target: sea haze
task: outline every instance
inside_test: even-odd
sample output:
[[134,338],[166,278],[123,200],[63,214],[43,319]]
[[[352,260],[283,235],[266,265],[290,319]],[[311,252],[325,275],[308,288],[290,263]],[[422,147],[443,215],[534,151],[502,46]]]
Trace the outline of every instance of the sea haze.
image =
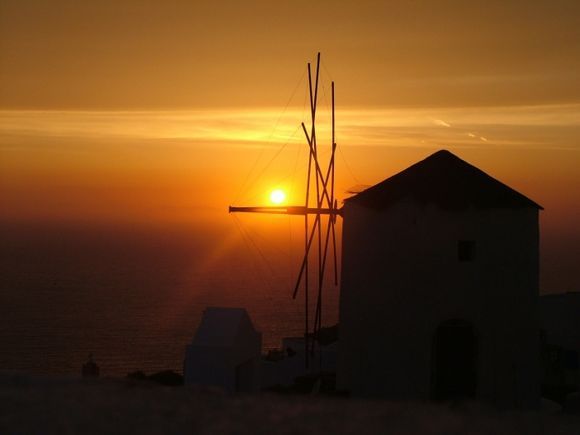
[[[185,347],[191,340],[206,306],[238,306],[247,308],[258,329],[263,332],[264,349],[278,346],[281,337],[302,334],[302,298],[291,300],[291,291],[298,263],[283,254],[277,254],[259,240],[243,244],[233,222],[230,228],[117,226],[108,225],[20,224],[2,223],[0,231],[0,370],[39,373],[77,374],[91,352],[105,376],[122,376],[136,369],[149,373],[166,369],[181,371]],[[325,314],[327,324],[335,322],[337,315],[337,291],[327,291]],[[224,234],[231,230],[231,242],[223,243]]]

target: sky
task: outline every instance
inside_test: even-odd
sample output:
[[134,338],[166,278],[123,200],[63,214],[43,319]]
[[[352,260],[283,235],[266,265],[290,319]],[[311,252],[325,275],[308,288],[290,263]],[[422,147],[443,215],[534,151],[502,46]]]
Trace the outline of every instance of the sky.
[[337,82],[337,187],[340,200],[353,188],[372,185],[444,147],[541,204],[542,264],[542,292],[580,290],[577,266],[580,262],[580,121],[580,4],[576,1],[352,1],[132,1],[0,0],[0,219],[4,222],[72,222],[174,225],[194,223],[200,227],[218,225],[236,231],[227,211],[228,204],[264,203],[272,187],[284,187],[291,201],[301,201],[307,148],[299,124],[309,119],[306,107],[306,63],[321,51],[320,135],[323,158],[328,156],[329,80]]

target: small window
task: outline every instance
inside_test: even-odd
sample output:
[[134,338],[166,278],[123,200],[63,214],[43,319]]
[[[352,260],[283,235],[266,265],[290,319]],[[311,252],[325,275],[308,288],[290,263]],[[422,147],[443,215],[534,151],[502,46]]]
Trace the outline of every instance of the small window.
[[458,243],[458,260],[461,262],[469,262],[474,261],[475,257],[475,241],[461,240]]

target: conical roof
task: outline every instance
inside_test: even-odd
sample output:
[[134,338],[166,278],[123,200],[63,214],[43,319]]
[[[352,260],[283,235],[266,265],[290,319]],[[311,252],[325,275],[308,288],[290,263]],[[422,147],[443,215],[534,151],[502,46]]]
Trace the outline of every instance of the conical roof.
[[420,203],[436,205],[447,210],[463,210],[471,207],[480,209],[493,208],[532,208],[543,209],[538,204],[446,150],[441,150],[397,174],[373,186],[346,200],[347,203],[354,203],[377,210],[383,210],[402,200],[414,200]]

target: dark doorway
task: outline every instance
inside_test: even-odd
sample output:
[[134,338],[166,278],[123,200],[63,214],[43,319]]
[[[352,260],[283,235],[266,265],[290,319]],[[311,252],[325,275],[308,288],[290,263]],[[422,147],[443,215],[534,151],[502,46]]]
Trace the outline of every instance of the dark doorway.
[[475,398],[477,386],[477,338],[473,326],[468,321],[456,319],[443,322],[437,329],[433,346],[433,359],[432,398],[436,400],[451,400]]
[[235,371],[235,392],[248,392],[252,391],[253,384],[254,366],[254,361],[250,359],[236,366]]

